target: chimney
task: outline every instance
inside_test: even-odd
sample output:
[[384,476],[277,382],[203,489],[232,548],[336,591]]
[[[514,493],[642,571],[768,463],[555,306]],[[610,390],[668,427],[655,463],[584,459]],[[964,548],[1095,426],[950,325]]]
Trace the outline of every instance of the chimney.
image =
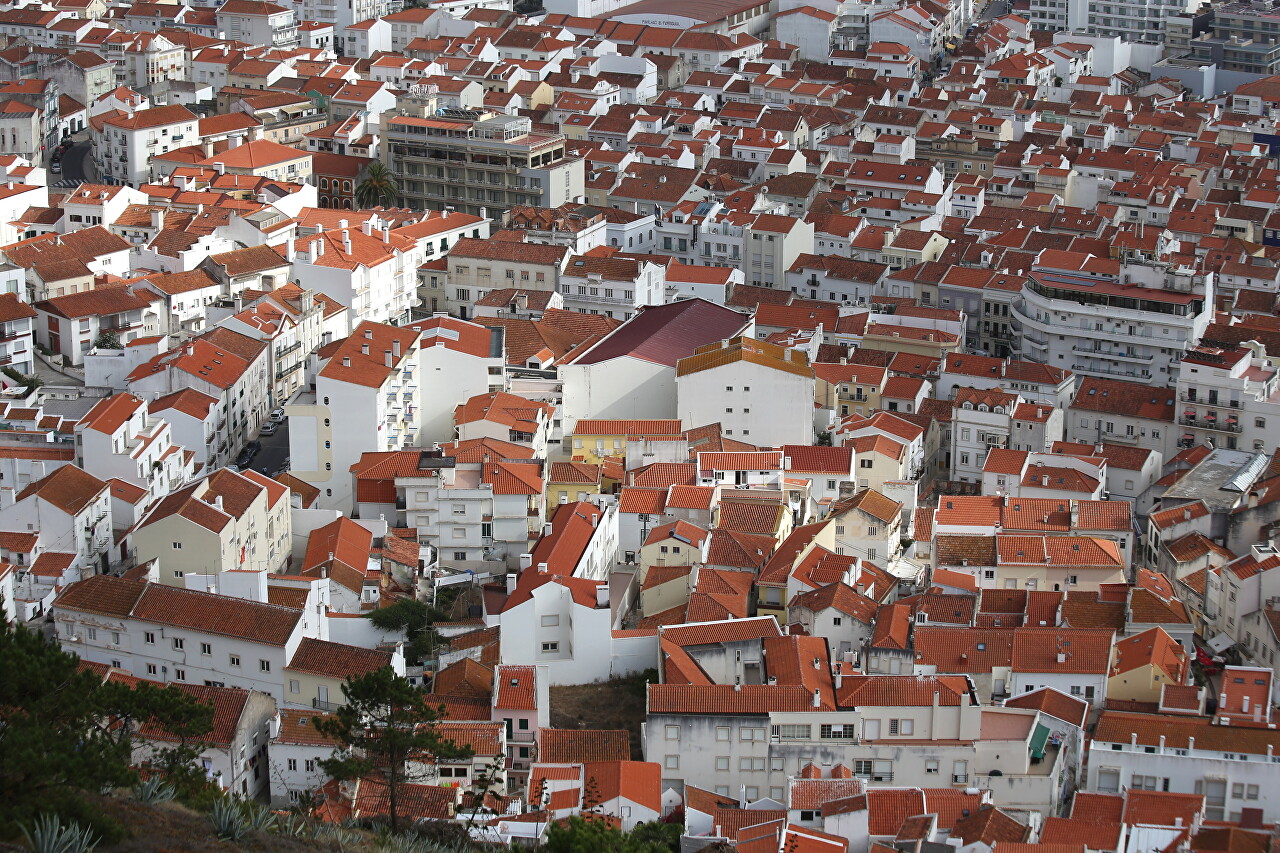
[[401,354],[401,344],[399,339],[395,339],[392,343],[392,352],[395,357],[399,358]]
[[820,708],[822,703],[821,698],[821,693],[819,689],[815,689],[813,692],[812,704],[814,708]]
[[596,588],[596,606],[599,608],[605,608],[609,606],[609,589],[606,583],[600,583]]
[[279,710],[278,710],[269,722],[269,738],[275,738],[279,736],[281,728],[281,716]]
[[342,232],[343,248],[345,254],[350,254],[352,250],[352,246],[348,229],[343,228]]
[[291,263],[294,259],[295,251],[295,238],[291,236],[286,240],[286,257]]
[[190,356],[194,355],[194,345],[191,343],[187,343],[185,347],[185,352],[186,356]]
[[214,500],[214,504],[215,508],[221,511],[223,510],[223,498],[221,495],[217,495]]
[[372,219],[366,219],[362,224],[362,232],[367,236],[372,236],[373,228],[373,223]]
[[519,568],[521,572],[532,567],[532,554],[521,554],[519,560]]
[[225,162],[219,161],[214,164],[216,167],[219,175],[225,175],[226,171]]
[[228,149],[233,149],[237,147],[242,143],[242,139],[241,135],[235,135],[228,138]]
[[508,595],[514,592],[518,579],[518,574],[514,573],[508,573],[505,577],[506,591]]
[[391,368],[393,365],[393,360],[392,351],[388,349],[384,351],[384,364],[387,368]]
[[548,522],[544,522],[543,527],[542,536],[549,536],[553,533],[553,528],[552,524],[549,520]]
[[540,562],[537,566],[537,572],[540,574],[548,574],[548,564],[545,562]]

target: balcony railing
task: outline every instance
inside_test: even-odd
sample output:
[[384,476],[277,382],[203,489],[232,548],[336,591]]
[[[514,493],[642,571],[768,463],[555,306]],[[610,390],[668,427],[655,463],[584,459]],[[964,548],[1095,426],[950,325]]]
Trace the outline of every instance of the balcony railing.
[[1082,346],[1072,346],[1073,352],[1096,358],[1125,360],[1148,364],[1154,362],[1154,356],[1144,356],[1122,351],[1104,351]]
[[1193,394],[1185,393],[1179,394],[1179,399],[1183,402],[1212,407],[1237,409],[1240,408],[1240,400],[1223,401],[1214,399],[1206,399]]
[[1203,418],[1190,418],[1183,416],[1178,421],[1181,425],[1195,428],[1212,430],[1233,433],[1242,433],[1242,427],[1237,423],[1231,423],[1224,420],[1218,420]]
[[317,710],[329,712],[337,711],[342,707],[341,703],[336,703],[316,698],[312,700],[312,707]]
[[1151,379],[1152,375],[1150,371],[1140,370],[1125,370],[1117,368],[1111,368],[1095,367],[1083,364],[1077,363],[1072,366],[1073,371],[1086,374],[1102,374],[1121,377],[1129,379]]

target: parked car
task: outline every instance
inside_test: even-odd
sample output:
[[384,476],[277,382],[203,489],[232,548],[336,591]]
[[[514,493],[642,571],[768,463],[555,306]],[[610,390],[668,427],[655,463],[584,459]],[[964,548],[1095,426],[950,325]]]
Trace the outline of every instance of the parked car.
[[270,436],[275,434],[279,429],[279,423],[275,421],[269,421],[260,429],[260,435],[265,436]]
[[269,420],[277,424],[284,422],[286,418],[283,407],[272,410],[269,414]]
[[62,171],[61,161],[56,159],[51,162],[50,167],[50,171],[55,174],[60,174]]
[[251,464],[253,459],[261,449],[261,443],[255,440],[248,443],[238,456],[235,464],[241,468],[247,468]]

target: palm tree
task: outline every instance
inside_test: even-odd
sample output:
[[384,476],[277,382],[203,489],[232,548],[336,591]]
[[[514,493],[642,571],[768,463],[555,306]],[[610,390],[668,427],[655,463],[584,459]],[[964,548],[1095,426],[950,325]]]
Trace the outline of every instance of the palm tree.
[[387,207],[395,207],[399,200],[399,192],[396,178],[384,164],[375,160],[367,167],[365,179],[356,188],[354,196],[358,208],[369,208],[380,205]]

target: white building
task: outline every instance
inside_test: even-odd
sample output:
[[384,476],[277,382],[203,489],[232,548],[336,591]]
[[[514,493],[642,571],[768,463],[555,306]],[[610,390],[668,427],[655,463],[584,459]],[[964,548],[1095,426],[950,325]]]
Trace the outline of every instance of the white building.
[[808,357],[803,351],[740,336],[703,346],[677,363],[677,415],[684,424],[701,425],[720,422],[725,435],[761,446],[771,447],[786,444],[808,445],[813,442],[815,379]]
[[475,396],[502,389],[505,363],[502,330],[438,314],[428,319],[411,323],[406,327],[421,334],[419,365],[424,382],[430,383],[433,393],[422,398],[419,420],[421,430],[419,444],[451,440],[454,436],[454,411],[456,406]]
[[1280,807],[1275,781],[1275,754],[1280,748],[1276,729],[1224,724],[1215,719],[1194,714],[1138,714],[1104,711],[1090,739],[1085,790],[1115,794],[1129,788],[1204,795],[1207,820],[1239,820],[1244,808],[1261,808],[1263,822],[1274,822]]
[[585,418],[675,418],[678,406],[675,368],[680,359],[693,354],[699,346],[739,336],[754,336],[754,323],[748,316],[698,298],[665,305],[644,308],[627,322],[581,352],[558,369],[564,384],[562,416],[564,434],[571,434],[577,420]]
[[59,644],[85,660],[122,669],[140,678],[163,682],[235,687],[269,693],[278,703],[285,700],[283,672],[304,637],[303,611],[241,598],[99,575],[68,587],[56,601],[53,610]]
[[285,408],[289,419],[290,456],[293,475],[321,489],[320,507],[348,510],[352,500],[351,468],[363,452],[396,450],[415,444],[420,431],[419,394],[425,393],[418,359],[419,332],[371,322],[360,322],[351,336],[326,351],[315,384],[315,392],[303,394]]
[[1199,276],[1182,267],[1168,273],[1082,253],[1047,249],[1040,252],[1031,273],[1010,310],[1016,337],[1015,352],[1024,358],[1087,375],[1164,383],[1177,377],[1179,360],[1200,338],[1212,318],[1214,290],[1212,275]]
[[146,183],[151,177],[151,160],[155,157],[199,142],[198,117],[184,106],[175,104],[110,116],[102,120],[100,129],[93,133],[94,156],[103,180],[124,182],[132,186]]

